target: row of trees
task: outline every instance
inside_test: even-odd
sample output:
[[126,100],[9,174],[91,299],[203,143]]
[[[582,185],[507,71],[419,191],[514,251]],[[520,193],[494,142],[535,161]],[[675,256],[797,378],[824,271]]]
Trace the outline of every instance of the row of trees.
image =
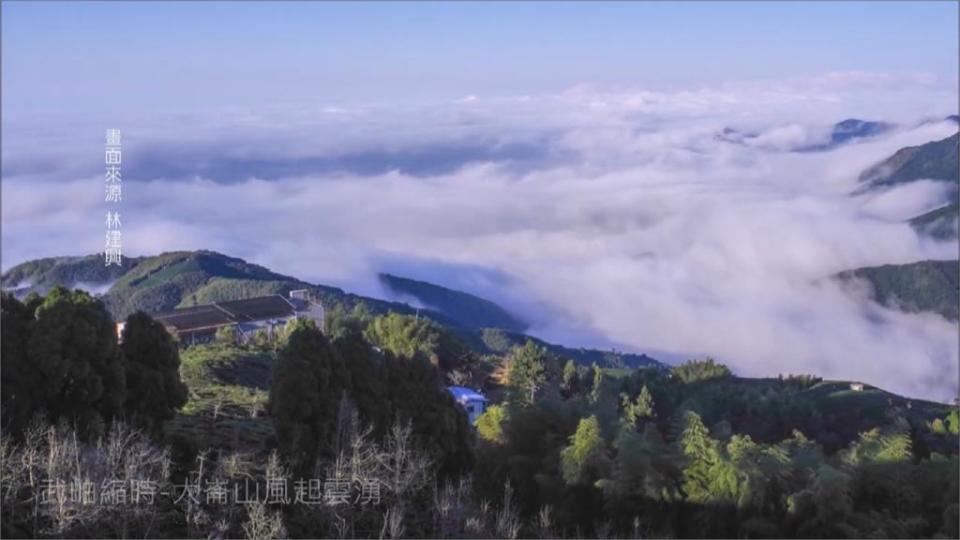
[[[640,370],[621,378],[602,370],[565,364],[530,343],[508,357],[507,401],[490,408],[478,421],[478,462],[474,474],[477,497],[494,498],[506,481],[516,490],[519,515],[526,525],[521,534],[537,535],[539,515],[551,512],[554,533],[573,536],[640,535],[688,537],[957,537],[958,467],[955,436],[951,456],[915,450],[917,426],[909,423],[897,407],[890,408],[884,421],[849,441],[815,429],[811,435],[829,441],[846,440],[839,451],[826,452],[821,444],[796,430],[779,440],[780,424],[792,422],[790,400],[809,385],[774,379],[747,393],[724,366],[713,361],[689,362],[671,370]],[[760,441],[733,428],[750,422],[762,425]],[[759,408],[744,409],[751,399]]]
[[[105,308],[86,293],[55,290],[45,298],[3,299],[3,426],[16,436],[0,444],[5,536],[362,537],[674,536],[777,537],[957,537],[958,501],[956,439],[949,456],[929,451],[917,431],[946,439],[956,423],[954,416],[922,426],[903,408],[889,406],[876,416],[856,410],[827,413],[803,398],[819,381],[807,376],[744,382],[713,360],[686,363],[673,369],[608,370],[561,360],[531,341],[512,350],[506,358],[482,361],[505,364],[505,400],[488,408],[472,431],[463,410],[444,389],[451,372],[476,368],[479,360],[446,329],[415,317],[335,312],[325,335],[309,320],[292,321],[279,339],[267,408],[276,434],[258,453],[242,454],[224,449],[203,449],[189,455],[172,455],[152,436],[184,401],[176,344],[163,327],[141,313],[129,317],[120,343]],[[149,480],[171,489],[246,486],[251,479],[262,488],[282,486],[290,499],[305,479],[335,480],[382,487],[378,504],[306,505],[280,501],[223,504],[187,497],[146,506],[86,507],[61,499],[41,505],[45,479],[66,481]],[[862,416],[861,423],[841,428],[851,414]],[[111,423],[119,418],[134,424],[133,430]],[[44,423],[29,423],[39,411],[48,418]]]
[[187,400],[187,389],[180,379],[178,349],[174,340],[160,323],[139,312],[127,318],[122,335],[119,340],[114,321],[102,302],[83,291],[57,287],[46,296],[31,295],[22,303],[10,294],[3,294],[0,304],[2,311],[2,424],[7,434],[19,437],[35,415],[42,413],[52,424],[62,419],[75,423],[83,437],[101,435],[111,420],[122,418],[152,434],[160,434],[163,421],[171,418]]
[[445,389],[445,383],[434,352],[429,357],[423,347],[408,347],[410,326],[396,323],[393,314],[375,320],[366,331],[380,340],[383,347],[374,346],[358,331],[345,331],[332,342],[309,320],[296,320],[289,331],[286,344],[279,352],[270,393],[269,408],[281,450],[296,470],[303,472],[314,471],[317,463],[332,458],[332,450],[342,436],[340,419],[354,407],[363,422],[371,426],[374,437],[382,437],[396,421],[411,423],[417,443],[431,454],[442,476],[459,475],[469,470],[473,463],[472,436],[465,413]]
[[[465,358],[466,349],[436,325],[413,318],[390,316],[367,320],[348,317],[331,341],[309,320],[293,320],[272,347],[277,355],[268,404],[279,454],[270,458],[270,439],[259,453],[247,455],[224,454],[225,448],[195,448],[196,453],[184,454],[182,445],[164,449],[161,426],[186,402],[187,390],[180,380],[177,343],[158,322],[141,313],[129,316],[119,341],[112,318],[99,300],[83,292],[57,288],[44,298],[33,296],[24,301],[3,295],[3,511],[5,536],[199,536],[222,535],[256,537],[352,535],[438,534],[432,508],[440,482],[451,482],[441,496],[462,499],[473,492],[460,480],[473,467],[473,437],[464,412],[446,391],[441,366],[451,366]],[[231,484],[251,478],[282,478],[291,493],[297,480],[326,478],[347,475],[350,481],[376,481],[385,500],[368,508],[306,508],[294,505],[208,505],[185,499],[111,508],[100,500],[85,504],[72,499],[75,486],[148,481],[169,493],[193,485],[198,489],[212,482]]]

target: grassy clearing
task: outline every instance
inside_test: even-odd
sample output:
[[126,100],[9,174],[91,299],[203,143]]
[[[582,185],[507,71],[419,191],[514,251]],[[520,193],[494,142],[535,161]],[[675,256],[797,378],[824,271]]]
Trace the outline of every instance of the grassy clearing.
[[269,384],[275,357],[273,352],[218,344],[189,347],[181,353],[180,373],[189,390],[188,402],[179,414],[165,425],[168,435],[188,437],[199,445],[226,448],[257,449],[272,433],[272,424],[266,413]]

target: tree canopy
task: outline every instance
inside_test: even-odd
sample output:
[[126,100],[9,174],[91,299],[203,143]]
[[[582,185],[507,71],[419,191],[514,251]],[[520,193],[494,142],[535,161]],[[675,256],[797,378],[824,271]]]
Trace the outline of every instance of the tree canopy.
[[311,320],[298,319],[292,328],[284,346],[280,349],[269,396],[268,408],[273,421],[280,448],[298,471],[310,471],[319,457],[328,457],[332,454],[338,409],[341,398],[349,389],[349,378],[341,357]]
[[509,398],[512,404],[519,406],[530,406],[536,398],[538,390],[542,388],[547,378],[546,373],[547,351],[529,339],[523,346],[514,349],[508,360],[508,372]]
[[121,347],[125,360],[127,396],[124,405],[127,416],[147,431],[158,435],[162,430],[162,423],[173,418],[175,414],[187,401],[187,387],[181,380],[179,372],[180,361],[177,343],[161,324],[142,312],[137,312],[127,317],[122,334]]
[[81,290],[70,291],[60,286],[52,289],[35,311],[25,358],[30,365],[25,370],[29,372],[29,392],[40,401],[40,407],[51,421],[62,418],[77,422],[84,433],[101,434],[107,422],[122,412],[126,395],[125,374],[123,360],[118,347],[114,321],[102,303]]

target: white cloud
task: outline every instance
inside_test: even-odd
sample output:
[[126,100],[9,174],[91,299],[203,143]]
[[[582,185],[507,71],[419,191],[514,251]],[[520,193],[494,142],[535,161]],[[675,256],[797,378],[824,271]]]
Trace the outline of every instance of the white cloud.
[[[162,178],[125,183],[124,243],[131,255],[175,249],[215,249],[309,280],[343,285],[361,292],[377,291],[374,274],[403,259],[499,270],[510,277],[481,291],[534,319],[541,335],[569,343],[618,343],[636,350],[712,354],[747,376],[799,372],[862,380],[907,394],[945,399],[957,393],[957,326],[933,315],[907,315],[877,307],[821,278],[852,267],[956,256],[956,246],[921,241],[902,220],[933,205],[942,194],[935,185],[920,183],[879,195],[851,197],[859,172],[899,148],[947,136],[952,128],[942,123],[903,129],[881,138],[822,153],[782,152],[819,139],[831,122],[865,113],[877,121],[950,111],[952,104],[929,79],[903,80],[884,75],[833,75],[816,80],[744,84],[676,92],[576,89],[560,95],[511,99],[478,98],[434,107],[282,110],[212,118],[191,134],[172,130],[184,122],[151,121],[128,129],[131,156],[152,155],[150,173]],[[3,177],[3,268],[30,257],[93,252],[102,246],[102,205],[98,176],[74,173],[99,156],[96,144],[53,156],[65,164],[46,171],[26,144],[3,149],[21,172]],[[749,146],[718,141],[714,135],[730,125],[756,126],[759,137]],[[416,278],[433,279],[427,262]]]

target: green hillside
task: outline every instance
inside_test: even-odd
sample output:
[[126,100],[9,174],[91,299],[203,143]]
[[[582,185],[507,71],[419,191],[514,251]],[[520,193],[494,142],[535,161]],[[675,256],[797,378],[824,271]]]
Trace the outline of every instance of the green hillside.
[[475,349],[485,354],[507,354],[515,347],[523,345],[528,339],[545,348],[553,355],[574,360],[578,365],[596,365],[607,368],[635,368],[649,366],[661,366],[662,364],[648,355],[629,353],[617,351],[604,351],[595,349],[571,348],[547,343],[541,340],[519,333],[510,332],[496,328],[486,328],[470,333],[464,336],[466,342]]
[[[105,267],[101,256],[51,258],[25,262],[12,268],[2,276],[3,287],[8,290],[26,282],[34,286],[18,288],[14,291],[21,298],[31,291],[43,292],[57,284],[71,288],[80,285],[112,285],[100,297],[116,320],[122,319],[139,310],[153,314],[182,307],[275,294],[287,295],[291,290],[308,289],[329,309],[339,306],[347,313],[360,306],[371,315],[381,315],[390,312],[424,317],[451,329],[476,351],[483,354],[505,350],[484,337],[485,327],[515,329],[504,333],[498,340],[513,345],[524,343],[528,337],[516,328],[526,328],[525,324],[492,302],[469,294],[422,282],[389,276],[389,282],[426,304],[434,305],[439,309],[418,309],[401,302],[392,302],[351,294],[338,288],[304,282],[296,278],[279,274],[261,266],[210,250],[168,252],[155,256],[124,260],[123,267]],[[590,349],[570,349],[545,343],[553,351],[584,364],[596,363],[604,367],[633,367],[658,363],[646,355],[618,354]]]
[[[455,538],[580,537],[749,538],[956,538],[959,416],[955,406],[902,397],[866,384],[824,380],[808,374],[746,379],[710,359],[686,362],[670,369],[580,366],[521,335],[487,329],[476,335],[488,354],[469,354],[448,331],[420,316],[373,316],[363,308],[344,313],[327,337],[309,320],[294,320],[278,336],[239,346],[224,332],[213,343],[179,348],[162,325],[143,315],[130,318],[120,341],[105,306],[86,293],[59,288],[25,305],[6,293],[2,297],[3,399],[5,418],[5,475],[20,487],[3,499],[4,537],[193,537],[256,538],[385,537],[391,509],[403,504],[405,533],[389,537]],[[339,521],[319,522],[324,507],[267,502],[276,535],[253,527],[264,519],[249,501],[109,505],[98,517],[55,530],[55,505],[35,503],[50,492],[42,480],[64,477],[67,484],[78,485],[84,480],[151,478],[163,493],[191,483],[228,488],[291,485],[305,478],[336,478],[339,470],[385,489],[371,507],[345,502],[336,509],[359,525],[348,534],[330,533]],[[448,384],[483,390],[491,405],[474,420],[454,398]],[[196,525],[195,508],[216,512],[216,526]],[[180,260],[172,265],[190,275],[205,262]],[[160,269],[142,277],[141,284],[158,275],[176,278],[178,271]],[[134,433],[112,422],[117,419],[136,421]],[[116,523],[116,534],[96,535],[105,523]]]
[[[955,408],[950,405],[908,398],[865,384],[863,390],[852,390],[851,381],[825,380],[809,376],[754,378],[727,376],[683,383],[675,382],[668,384],[669,393],[658,397],[663,407],[697,411],[710,426],[724,419],[734,432],[747,434],[759,442],[771,442],[788,438],[794,428],[810,435],[830,453],[848,445],[862,432],[889,424],[891,411],[895,411],[914,425],[923,426],[948,416]],[[272,433],[270,421],[264,409],[276,359],[274,350],[212,344],[190,347],[181,353],[181,376],[190,389],[188,402],[179,415],[167,424],[167,433],[185,435],[216,447],[256,446]],[[632,386],[652,377],[630,369],[604,369],[604,375],[611,385],[629,393]],[[926,452],[957,453],[954,441],[923,430],[915,436]],[[509,357],[512,348],[496,355],[501,358]],[[652,378],[660,380],[666,371],[655,370],[662,374]]]
[[[670,398],[662,396],[661,400],[669,399],[670,404],[678,409],[696,410],[709,426],[723,420],[728,421],[733,432],[749,434],[756,441],[771,442],[787,438],[794,429],[810,435],[830,453],[846,446],[862,432],[888,424],[893,410],[913,424],[920,426],[949,415],[954,408],[949,405],[926,401],[909,399],[866,384],[861,391],[852,390],[850,381],[826,380],[808,376],[777,378],[749,378],[732,376],[694,382],[675,387]],[[948,453],[956,453],[955,441],[936,437],[929,433],[922,435],[925,448]]]
[[[295,288],[299,283],[296,279],[274,273],[262,267],[209,251],[172,252],[146,258],[125,274],[114,284],[103,298],[108,307],[118,319],[138,310],[154,313],[169,310],[181,305],[190,305],[203,302],[196,298],[197,293],[209,301],[224,300],[256,296],[263,290],[261,282],[281,282],[287,284],[288,288]],[[216,283],[232,283],[232,288],[216,287]]]
[[[294,289],[307,288],[329,305],[341,303],[350,308],[362,302],[375,312],[397,311],[412,314],[415,310],[406,305],[352,295],[337,288],[307,283],[295,278],[279,274],[257,265],[212,251],[201,250],[169,252],[154,256],[131,259],[125,258],[122,267],[105,267],[101,256],[51,258],[25,262],[12,268],[2,276],[3,289],[14,290],[21,297],[34,290],[42,292],[57,284],[72,288],[84,285],[112,285],[101,298],[116,319],[121,319],[138,310],[154,313],[197,304],[241,299],[271,294],[285,294]],[[436,314],[437,318],[447,321],[442,315]],[[30,283],[32,287],[17,286]]]
[[884,306],[909,312],[927,311],[937,313],[950,320],[958,321],[958,303],[960,303],[960,288],[958,288],[958,275],[960,268],[958,261],[939,261],[930,260],[900,265],[888,265],[861,268],[840,273],[836,276],[843,281],[859,278],[865,280],[872,286],[874,298]]
[[[955,406],[907,398],[867,385],[855,390],[849,381],[824,380],[811,376],[750,378],[727,375],[692,378],[679,377],[675,370],[602,370],[597,378],[586,373],[571,390],[549,376],[544,383],[551,388],[525,409],[510,404],[509,384],[506,392],[487,392],[496,406],[477,423],[476,494],[492,497],[508,479],[522,495],[520,512],[535,516],[539,504],[555,501],[553,493],[565,494],[594,488],[563,481],[563,450],[573,442],[585,420],[596,420],[599,453],[608,465],[594,472],[603,488],[596,492],[617,501],[618,492],[606,489],[612,482],[659,481],[661,486],[682,485],[687,500],[692,498],[678,468],[689,471],[693,462],[683,446],[691,435],[686,419],[693,412],[702,424],[707,442],[732,453],[738,443],[762,450],[759,468],[749,477],[792,486],[787,492],[801,490],[821,476],[829,480],[831,469],[842,466],[852,476],[864,474],[847,463],[863,452],[883,452],[895,443],[908,449],[910,459],[896,458],[904,463],[940,463],[957,455]],[[193,347],[182,354],[181,372],[190,389],[190,400],[181,413],[165,425],[168,439],[190,447],[262,452],[275,437],[275,421],[267,411],[267,393],[276,364],[270,351],[220,345]],[[652,415],[636,421],[639,427],[629,430],[627,404],[649,389]],[[661,502],[655,490],[649,499],[631,498],[632,508],[610,507],[611,514],[633,516],[637,509]],[[704,532],[687,531],[683,524],[663,525],[681,537],[700,537]],[[783,512],[774,512],[770,521],[780,527],[796,526]],[[923,530],[939,528],[939,512],[916,526]],[[580,516],[569,507],[561,523],[577,523]],[[512,351],[496,356],[501,368],[508,370]],[[865,486],[854,492],[863,505],[869,500]],[[789,509],[790,503],[772,496],[773,504]],[[556,372],[551,359],[545,357],[546,373]],[[932,494],[946,493],[950,487],[935,487]],[[494,411],[511,411],[504,419]],[[545,482],[552,490],[535,489]],[[899,471],[908,479],[915,473]]]
[[57,257],[38,259],[19,264],[3,274],[0,286],[6,290],[16,290],[21,297],[31,292],[43,293],[58,284],[97,286],[109,285],[139,264],[144,259],[123,257],[121,266],[105,266],[102,254],[75,257]]

